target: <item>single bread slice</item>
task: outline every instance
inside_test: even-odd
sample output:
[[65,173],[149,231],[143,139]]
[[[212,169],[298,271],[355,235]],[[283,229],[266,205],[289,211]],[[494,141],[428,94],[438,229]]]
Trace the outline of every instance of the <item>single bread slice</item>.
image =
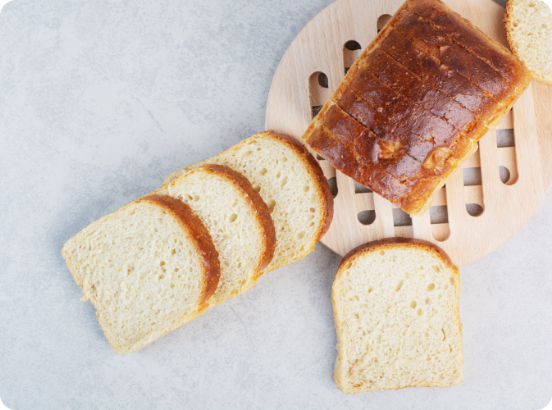
[[106,337],[117,354],[124,354],[138,350],[163,335],[198,316],[205,308],[210,297],[216,290],[220,274],[218,254],[207,230],[186,204],[169,196],[151,195],[133,202],[93,223],[71,238],[62,248],[62,255],[75,281],[84,293],[83,301],[89,299],[96,309],[97,317]]
[[205,164],[217,164],[226,166],[244,175],[259,193],[269,209],[276,229],[277,243],[275,253],[271,263],[262,271],[265,273],[289,264],[302,258],[314,249],[314,245],[328,229],[333,215],[333,200],[328,183],[318,163],[302,145],[289,137],[266,131],[255,135],[216,156],[184,168],[172,174],[164,180],[165,186],[184,173]]
[[540,0],[508,0],[504,20],[508,44],[515,55],[524,62],[527,67],[532,73],[534,79],[552,85],[552,11],[549,5]]
[[337,387],[347,394],[386,389],[398,389],[408,387],[449,387],[461,383],[463,376],[463,356],[459,310],[460,282],[459,272],[442,250],[428,242],[398,238],[393,238],[362,245],[346,255],[339,267],[332,289],[332,299],[338,342],[338,354],[335,367],[334,378]]
[[208,164],[186,173],[170,183],[166,188],[170,196],[177,198],[189,205],[209,231],[219,255],[221,266],[221,274],[217,290],[209,300],[211,307],[244,292],[256,283],[260,273],[272,260],[276,243],[275,229],[267,206],[245,177],[228,167]]

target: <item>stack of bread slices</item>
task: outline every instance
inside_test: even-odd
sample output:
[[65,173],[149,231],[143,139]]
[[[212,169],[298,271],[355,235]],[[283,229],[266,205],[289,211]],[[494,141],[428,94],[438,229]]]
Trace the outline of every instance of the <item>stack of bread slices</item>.
[[110,344],[118,354],[125,354],[139,349],[217,305],[244,292],[255,284],[263,274],[301,259],[314,249],[315,244],[329,227],[333,213],[333,199],[327,182],[317,162],[301,144],[288,137],[267,131],[255,135],[214,157],[182,169],[167,177],[163,187],[94,222],[73,237],[63,246],[62,254],[74,279],[83,292],[83,300],[90,300],[96,309],[98,320]]

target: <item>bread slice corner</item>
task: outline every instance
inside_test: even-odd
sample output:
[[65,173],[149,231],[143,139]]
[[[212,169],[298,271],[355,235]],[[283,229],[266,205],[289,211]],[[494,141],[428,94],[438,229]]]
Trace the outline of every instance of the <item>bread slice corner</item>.
[[123,354],[135,351],[198,316],[207,306],[207,302],[216,290],[220,274],[220,266],[217,252],[210,235],[199,219],[186,204],[169,196],[149,195],[131,203],[89,225],[66,242],[62,249],[62,255],[76,283],[83,291],[83,300],[90,300],[96,309],[97,318],[107,339],[116,353]]
[[552,85],[552,11],[549,5],[540,0],[508,0],[504,20],[507,40],[511,50],[527,67],[531,72],[536,80]]
[[428,242],[399,238],[392,238],[362,245],[345,256],[338,270],[332,289],[332,300],[338,343],[338,354],[335,365],[334,378],[337,387],[345,393],[349,394],[386,389],[400,389],[408,387],[448,387],[460,384],[463,378],[463,351],[459,312],[460,278],[458,269],[441,249]]

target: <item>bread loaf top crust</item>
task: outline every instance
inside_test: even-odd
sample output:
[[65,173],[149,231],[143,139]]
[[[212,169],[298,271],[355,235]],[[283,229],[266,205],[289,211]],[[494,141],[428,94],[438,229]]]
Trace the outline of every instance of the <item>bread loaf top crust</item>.
[[502,77],[511,84],[523,83],[526,81],[527,71],[522,68],[521,61],[505,47],[499,43],[491,39],[477,27],[457,13],[453,11],[444,4],[439,1],[427,0],[420,0],[412,4],[412,11],[426,19],[438,29],[457,43],[471,52],[475,54],[497,70]]
[[489,128],[497,125],[530,82],[530,74],[520,61],[507,50],[438,0],[407,0],[353,65],[334,93],[308,128],[303,138],[313,150],[321,155],[339,170],[391,201],[411,215],[421,214],[430,206],[434,192],[442,187],[450,174],[477,149],[477,142]]

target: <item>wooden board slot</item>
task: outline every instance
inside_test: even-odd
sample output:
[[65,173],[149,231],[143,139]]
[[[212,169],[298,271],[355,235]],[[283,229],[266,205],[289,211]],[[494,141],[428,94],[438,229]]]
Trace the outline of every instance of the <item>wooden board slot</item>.
[[323,105],[326,101],[331,95],[328,85],[328,78],[326,74],[322,72],[315,72],[310,76],[309,81],[309,93],[311,110],[312,118],[314,118],[320,111]]
[[358,42],[354,40],[350,40],[345,43],[343,49],[344,73],[347,74],[348,70],[360,55],[362,52],[362,47]]
[[373,192],[373,191],[361,184],[355,181],[354,182],[355,188],[355,192],[356,194],[369,193]]
[[389,14],[384,14],[380,16],[379,15],[377,22],[377,32],[379,33],[391,18],[392,16]]
[[394,225],[395,227],[402,226],[411,226],[412,224],[412,219],[409,214],[402,210],[398,208],[394,208],[392,209]]
[[328,179],[328,183],[330,187],[330,190],[335,199],[335,197],[338,195],[338,188],[337,181],[336,177],[332,177]]
[[464,186],[469,186],[482,185],[481,168],[482,167],[472,167],[468,168],[464,168],[462,169],[463,173],[463,176]]
[[373,224],[376,218],[376,214],[375,210],[367,210],[359,212],[357,216],[358,220],[362,225],[368,225]]

